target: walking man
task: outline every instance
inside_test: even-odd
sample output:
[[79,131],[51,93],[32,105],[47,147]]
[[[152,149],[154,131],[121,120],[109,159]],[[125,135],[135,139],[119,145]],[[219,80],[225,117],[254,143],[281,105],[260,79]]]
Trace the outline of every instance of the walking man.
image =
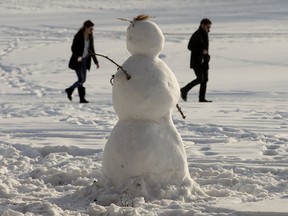
[[191,52],[190,68],[193,68],[196,76],[196,79],[189,83],[181,89],[181,96],[184,101],[187,101],[187,95],[190,90],[196,85],[200,84],[199,97],[199,102],[213,102],[205,99],[207,85],[210,56],[209,53],[209,41],[208,34],[210,30],[212,23],[209,19],[205,18],[201,20],[200,25],[198,30],[194,32],[192,36],[189,41],[188,48]]

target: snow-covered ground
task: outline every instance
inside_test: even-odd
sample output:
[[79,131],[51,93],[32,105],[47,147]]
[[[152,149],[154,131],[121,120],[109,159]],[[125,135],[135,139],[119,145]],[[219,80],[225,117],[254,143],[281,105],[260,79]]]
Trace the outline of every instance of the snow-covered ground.
[[[40,0],[13,0],[0,2],[0,185],[0,214],[16,216],[25,215],[193,215],[213,216],[218,215],[277,216],[288,215],[288,98],[287,84],[288,22],[288,0],[192,0],[167,0],[153,1],[129,0],[125,1],[109,0],[105,1],[79,0],[46,1]],[[115,19],[122,18],[131,19],[141,13],[150,14],[162,30],[166,38],[165,48],[160,56],[174,72],[181,87],[194,78],[194,73],[189,67],[190,54],[187,49],[187,42],[203,17],[209,17],[213,22],[210,37],[211,68],[207,97],[214,102],[207,104],[198,103],[198,86],[188,94],[188,102],[178,102],[187,117],[184,121],[176,110],[173,114],[174,122],[184,141],[191,176],[210,197],[206,199],[197,196],[191,203],[179,199],[146,201],[140,197],[132,197],[127,193],[118,193],[103,187],[102,163],[104,146],[118,118],[112,106],[112,88],[108,80],[118,69],[110,62],[99,57],[100,69],[93,68],[89,73],[86,85],[89,104],[79,104],[76,94],[73,102],[68,101],[63,90],[75,81],[75,73],[67,68],[73,36],[86,19],[91,19],[96,23],[94,33],[96,51],[109,56],[121,65],[130,55],[126,48],[125,35],[129,23]]]

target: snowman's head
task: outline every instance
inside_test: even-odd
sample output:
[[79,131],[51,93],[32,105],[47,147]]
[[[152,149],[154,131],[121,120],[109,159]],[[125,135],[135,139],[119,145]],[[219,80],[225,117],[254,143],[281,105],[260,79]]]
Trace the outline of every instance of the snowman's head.
[[128,52],[129,51],[132,55],[139,54],[155,57],[153,56],[158,56],[159,54],[162,50],[164,46],[164,36],[161,30],[155,23],[148,20],[144,18],[145,19],[139,19],[140,16],[139,16],[133,20],[129,26],[127,30],[126,40]]

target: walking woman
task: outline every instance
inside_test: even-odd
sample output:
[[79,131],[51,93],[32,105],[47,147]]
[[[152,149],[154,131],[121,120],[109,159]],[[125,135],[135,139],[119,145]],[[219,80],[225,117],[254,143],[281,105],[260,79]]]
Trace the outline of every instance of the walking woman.
[[72,95],[75,88],[78,88],[78,92],[80,100],[80,103],[90,103],[85,98],[86,91],[83,85],[86,80],[87,70],[90,70],[91,64],[91,57],[98,68],[99,68],[99,64],[97,59],[95,55],[89,55],[95,53],[94,47],[93,32],[94,22],[88,20],[83,23],[83,25],[74,37],[72,47],[71,45],[72,55],[69,62],[69,68],[75,70],[78,80],[71,86],[64,90],[67,94],[69,100],[72,101]]

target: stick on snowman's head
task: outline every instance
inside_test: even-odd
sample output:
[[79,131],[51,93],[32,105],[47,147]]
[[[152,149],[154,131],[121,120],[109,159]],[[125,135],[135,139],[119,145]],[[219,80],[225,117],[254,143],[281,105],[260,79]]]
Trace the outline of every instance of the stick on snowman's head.
[[159,55],[159,54],[162,50],[164,46],[164,36],[161,30],[158,26],[158,25],[153,22],[149,21],[149,16],[144,15],[140,15],[134,19],[129,26],[127,30],[126,40],[127,46],[128,51],[133,55],[138,54],[145,55],[151,57],[155,57]]

